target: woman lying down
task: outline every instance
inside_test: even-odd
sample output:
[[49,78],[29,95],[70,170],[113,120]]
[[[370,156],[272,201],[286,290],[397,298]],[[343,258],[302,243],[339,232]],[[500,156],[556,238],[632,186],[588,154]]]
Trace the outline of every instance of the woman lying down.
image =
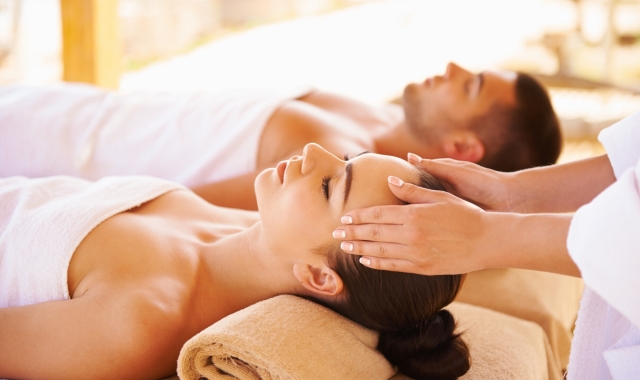
[[461,285],[462,276],[426,276],[371,270],[357,263],[358,257],[343,253],[331,235],[345,211],[366,206],[401,203],[388,189],[386,178],[391,174],[432,189],[443,189],[432,177],[400,159],[368,153],[344,162],[315,144],[306,145],[304,153],[261,173],[255,183],[259,209],[257,213],[213,206],[177,184],[149,177],[109,177],[94,183],[68,177],[33,179],[16,177],[0,180],[0,231],[0,378],[160,378],[175,374],[179,350],[189,338],[224,317],[257,302],[281,294],[299,295],[326,305],[366,327],[381,332],[378,350],[404,374],[414,378],[453,379],[465,373],[471,364],[467,347],[456,332],[452,314],[442,309],[453,300]]

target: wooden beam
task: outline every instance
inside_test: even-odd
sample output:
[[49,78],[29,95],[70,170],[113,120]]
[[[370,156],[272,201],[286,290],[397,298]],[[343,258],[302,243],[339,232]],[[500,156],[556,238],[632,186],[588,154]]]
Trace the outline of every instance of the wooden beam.
[[121,41],[118,24],[118,0],[60,0],[62,20],[63,44],[63,62],[64,72],[63,77],[65,81],[90,83],[109,88],[117,88],[121,70]]

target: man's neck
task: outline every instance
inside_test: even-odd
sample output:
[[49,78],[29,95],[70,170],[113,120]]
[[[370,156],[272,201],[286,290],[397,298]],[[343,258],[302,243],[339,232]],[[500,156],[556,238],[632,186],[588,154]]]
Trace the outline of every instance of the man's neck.
[[403,120],[379,135],[374,136],[374,140],[375,152],[381,154],[389,155],[405,159],[407,158],[407,153],[411,152],[419,155],[425,158],[433,158],[442,157],[442,153],[437,146],[424,141],[426,139],[420,139],[416,138],[407,125],[405,119],[401,119]]

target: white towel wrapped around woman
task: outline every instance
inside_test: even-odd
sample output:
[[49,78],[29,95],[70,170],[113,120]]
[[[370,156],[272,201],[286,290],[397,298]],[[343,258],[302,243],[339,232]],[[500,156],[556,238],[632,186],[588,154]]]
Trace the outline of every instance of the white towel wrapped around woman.
[[0,308],[27,305],[48,301],[70,299],[66,274],[70,261],[77,247],[89,232],[107,218],[132,208],[172,190],[184,188],[178,184],[150,177],[110,177],[94,182],[62,176],[37,179],[18,177],[0,179]]

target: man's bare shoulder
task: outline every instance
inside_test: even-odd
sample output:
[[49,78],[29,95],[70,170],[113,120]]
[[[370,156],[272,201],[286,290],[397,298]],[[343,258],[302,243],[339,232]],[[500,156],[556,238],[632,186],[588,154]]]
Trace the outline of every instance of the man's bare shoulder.
[[298,100],[330,112],[350,119],[366,126],[385,125],[391,126],[400,122],[404,117],[402,106],[399,104],[384,104],[376,105],[366,103],[354,98],[331,92],[316,90],[303,97]]

